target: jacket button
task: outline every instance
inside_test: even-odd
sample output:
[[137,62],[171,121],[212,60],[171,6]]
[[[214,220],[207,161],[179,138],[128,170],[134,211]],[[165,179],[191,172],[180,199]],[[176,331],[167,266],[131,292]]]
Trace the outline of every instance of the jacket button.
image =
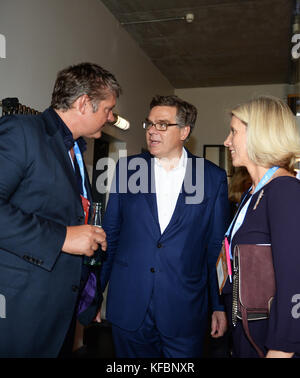
[[161,248],[162,246],[162,244],[161,243],[157,243],[157,248]]
[[155,270],[152,266],[150,270],[151,273],[155,273]]

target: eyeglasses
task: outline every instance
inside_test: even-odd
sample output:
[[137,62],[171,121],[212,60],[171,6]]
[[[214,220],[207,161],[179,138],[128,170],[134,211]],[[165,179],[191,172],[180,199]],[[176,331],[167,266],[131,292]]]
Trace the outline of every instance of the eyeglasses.
[[142,124],[144,129],[148,130],[153,126],[159,131],[166,131],[169,126],[176,126],[179,124],[175,123],[169,123],[163,122],[159,123],[155,123],[146,120],[146,121],[142,122],[144,123]]

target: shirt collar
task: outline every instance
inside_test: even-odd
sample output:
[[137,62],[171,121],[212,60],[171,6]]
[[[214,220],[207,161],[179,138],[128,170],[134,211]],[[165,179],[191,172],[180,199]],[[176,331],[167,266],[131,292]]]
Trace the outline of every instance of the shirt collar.
[[77,143],[82,153],[86,150],[86,144],[85,140],[81,137],[80,137],[76,140],[73,139],[73,136],[70,130],[61,118],[57,113],[51,106],[49,110],[59,128],[59,132],[60,131],[63,138],[63,140],[67,150],[69,150],[74,146],[75,140]]

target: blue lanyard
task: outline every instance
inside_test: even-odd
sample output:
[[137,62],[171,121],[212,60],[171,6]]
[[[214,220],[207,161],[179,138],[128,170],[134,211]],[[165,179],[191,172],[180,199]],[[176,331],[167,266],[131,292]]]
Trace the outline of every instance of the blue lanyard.
[[[75,157],[77,161],[82,179],[82,185],[83,193],[83,197],[87,198],[87,191],[85,187],[85,174],[83,160],[81,152],[78,146],[77,142],[75,142],[74,147],[74,151]],[[71,161],[74,169],[75,169],[74,164],[71,157]]]
[[[252,194],[245,205],[244,207],[243,205],[245,200],[249,192],[251,191],[252,187],[249,190],[247,194],[243,199],[239,207],[240,211],[237,211],[237,212],[234,218],[225,234],[225,237],[228,237],[232,230],[231,239],[232,240],[235,233],[236,233],[243,223],[250,203],[252,196],[260,190],[270,179],[278,169],[280,167],[274,166],[267,171],[260,181],[255,189],[254,193]],[[231,242],[230,245],[229,249],[230,253],[230,257],[232,258],[231,247]]]

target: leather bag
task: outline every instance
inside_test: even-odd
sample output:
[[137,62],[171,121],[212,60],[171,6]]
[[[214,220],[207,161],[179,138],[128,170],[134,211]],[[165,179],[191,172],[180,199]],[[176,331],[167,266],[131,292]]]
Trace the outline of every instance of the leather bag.
[[233,325],[236,325],[237,319],[241,319],[246,334],[249,340],[258,353],[260,357],[264,357],[264,353],[256,344],[250,334],[248,325],[248,321],[254,320],[267,319],[269,316],[271,304],[275,294],[275,278],[271,246],[263,244],[240,244],[235,246],[233,257],[233,300],[232,317]]

